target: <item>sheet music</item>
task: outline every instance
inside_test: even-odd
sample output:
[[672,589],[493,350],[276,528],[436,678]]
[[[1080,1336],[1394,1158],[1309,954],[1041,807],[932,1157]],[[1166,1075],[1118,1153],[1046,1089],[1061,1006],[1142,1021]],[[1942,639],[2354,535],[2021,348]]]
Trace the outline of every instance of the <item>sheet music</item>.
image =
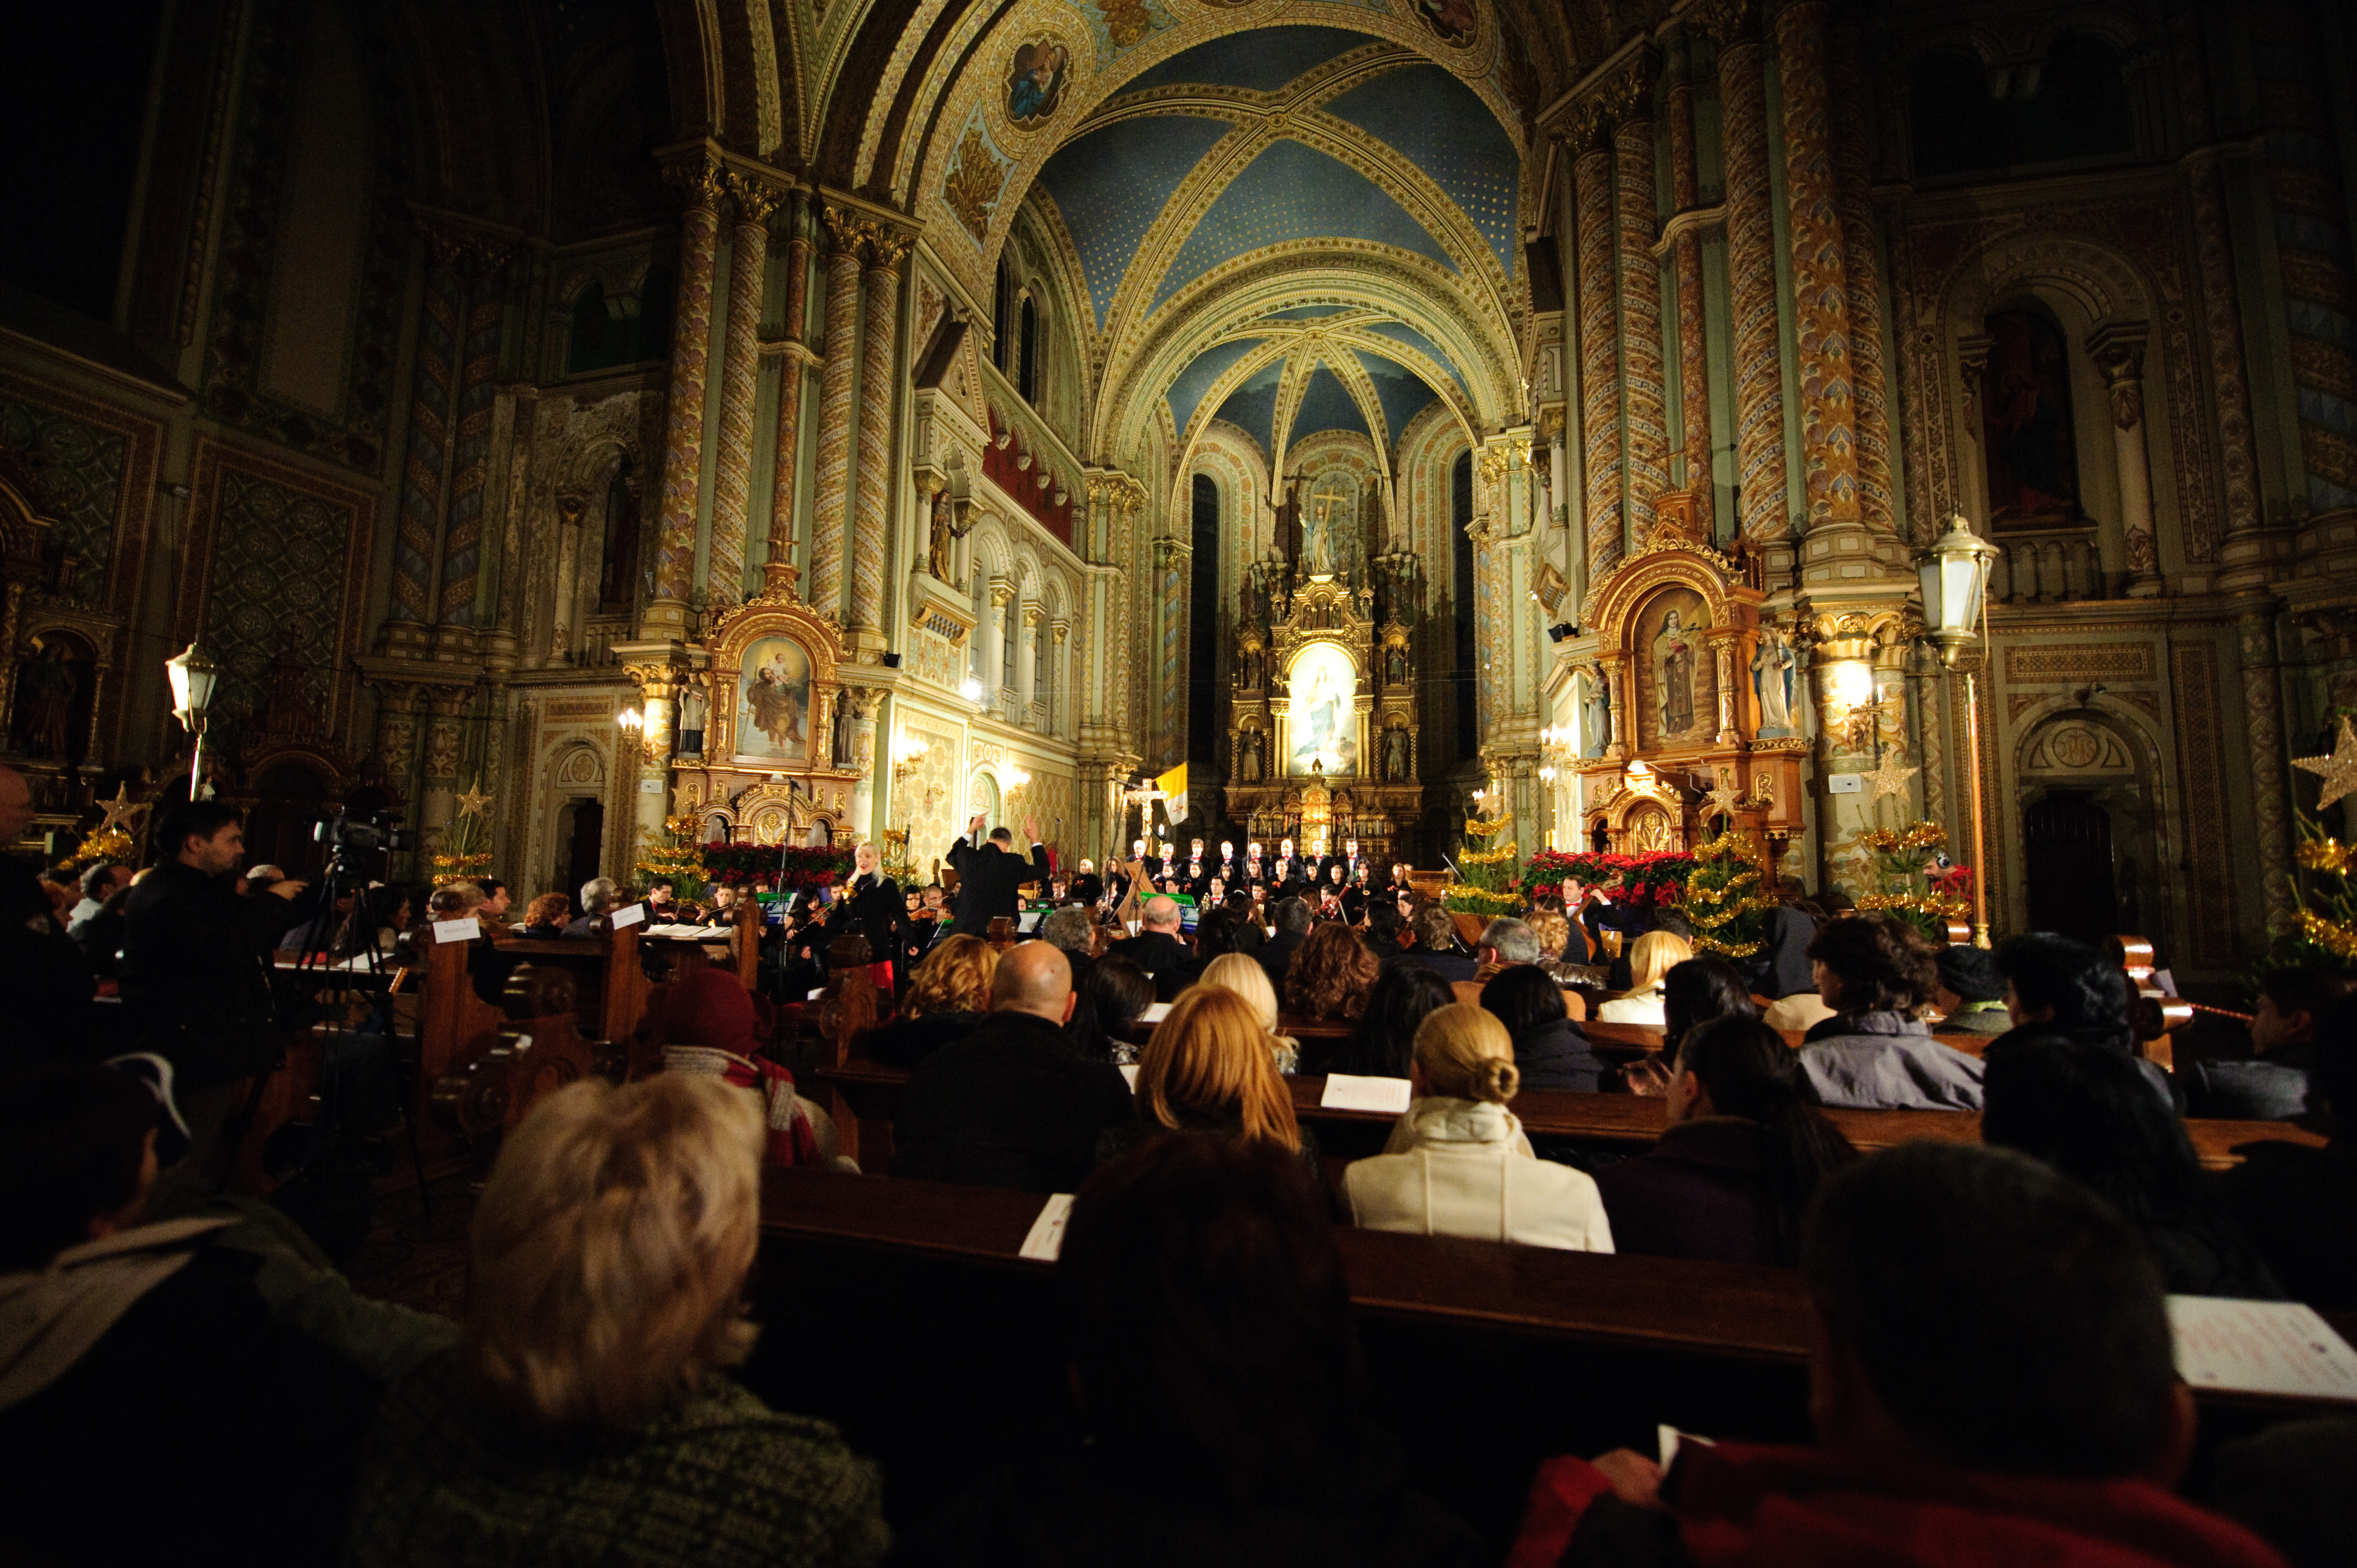
[[1074,1199],[1071,1194],[1055,1194],[1049,1197],[1021,1246],[1019,1255],[1023,1258],[1053,1262],[1059,1258],[1061,1241]]
[[1410,1104],[1412,1085],[1407,1079],[1341,1074],[1328,1075],[1320,1102],[1321,1107],[1363,1111],[1396,1114],[1405,1112]]
[[2357,1353],[2313,1308],[2298,1304],[2171,1294],[2166,1299],[2179,1373],[2191,1387],[2357,1402]]

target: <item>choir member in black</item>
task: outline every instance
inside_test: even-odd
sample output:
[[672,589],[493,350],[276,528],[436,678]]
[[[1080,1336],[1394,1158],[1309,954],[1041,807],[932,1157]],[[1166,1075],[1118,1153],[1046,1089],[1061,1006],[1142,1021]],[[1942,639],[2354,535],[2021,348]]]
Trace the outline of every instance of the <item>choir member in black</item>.
[[1078,873],[1071,886],[1072,900],[1092,908],[1101,901],[1105,891],[1103,880],[1096,872],[1092,861],[1083,858],[1079,865]]

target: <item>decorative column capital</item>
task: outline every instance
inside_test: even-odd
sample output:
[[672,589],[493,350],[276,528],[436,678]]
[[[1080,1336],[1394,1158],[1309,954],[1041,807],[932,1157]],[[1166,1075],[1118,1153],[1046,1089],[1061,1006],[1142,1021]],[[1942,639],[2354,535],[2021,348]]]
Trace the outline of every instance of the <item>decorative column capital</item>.
[[734,170],[725,176],[727,191],[734,203],[739,227],[765,226],[782,202],[782,193],[765,181]]
[[717,213],[726,189],[726,178],[719,166],[706,154],[698,153],[665,167],[663,177],[678,192],[683,209]]
[[873,223],[865,226],[864,237],[867,271],[887,274],[896,273],[914,244],[914,236]]
[[831,258],[856,254],[867,228],[866,222],[856,214],[829,203],[823,206],[821,215],[830,241],[828,252]]
[[1753,32],[1754,20],[1752,0],[1706,0],[1706,4],[1688,13],[1684,24],[1693,32],[1707,38],[1721,48]]
[[2143,420],[2142,378],[2148,328],[2145,322],[2106,324],[2090,334],[2085,343],[2092,360],[2104,377],[2117,428],[2123,431],[2135,429]]

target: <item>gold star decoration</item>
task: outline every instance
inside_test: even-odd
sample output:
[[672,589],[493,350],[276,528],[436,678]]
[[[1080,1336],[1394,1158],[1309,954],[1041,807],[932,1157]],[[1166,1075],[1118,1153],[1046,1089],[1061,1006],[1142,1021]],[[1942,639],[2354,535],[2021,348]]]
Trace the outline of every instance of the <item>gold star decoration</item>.
[[1721,770],[1717,787],[1706,793],[1701,815],[1706,822],[1715,816],[1724,816],[1731,822],[1740,803],[1740,797],[1734,784],[1731,773]]
[[96,802],[104,813],[102,822],[95,832],[100,832],[119,828],[127,832],[132,832],[138,819],[145,814],[149,809],[148,803],[132,800],[127,794],[127,783],[119,784],[117,795],[113,799]]
[[459,816],[483,816],[494,797],[479,790],[479,773],[468,791],[454,797]]
[[1887,754],[1876,768],[1861,776],[1872,785],[1874,802],[1887,797],[1903,796],[1908,789],[1908,781],[1921,769],[1918,767],[1902,768],[1898,765],[1904,753],[1895,748]]
[[2329,756],[2292,759],[2293,767],[2319,775],[2323,781],[2318,805],[2319,811],[2357,789],[2357,733],[2347,715],[2341,719],[2334,749]]

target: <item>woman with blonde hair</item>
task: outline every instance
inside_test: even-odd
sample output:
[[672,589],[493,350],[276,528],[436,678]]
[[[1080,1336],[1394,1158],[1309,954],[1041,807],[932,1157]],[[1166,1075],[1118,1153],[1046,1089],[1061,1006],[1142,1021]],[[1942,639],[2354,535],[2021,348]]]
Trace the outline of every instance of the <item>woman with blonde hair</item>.
[[473,1218],[468,1342],[428,1361],[389,1391],[364,1454],[346,1563],[355,1565],[628,1560],[645,1564],[869,1563],[886,1550],[878,1475],[823,1423],[774,1412],[720,1370],[743,1360],[754,1338],[743,1296],[758,1239],[761,1119],[758,1100],[716,1079],[668,1072],[618,1090],[592,1079],[549,1095],[508,1138]]
[[953,934],[942,938],[916,966],[894,1021],[866,1033],[860,1047],[871,1060],[911,1069],[942,1047],[967,1037],[989,1012],[991,989],[1000,955],[988,940],[972,934]]
[[1602,1003],[1598,1013],[1598,1022],[1663,1026],[1666,1020],[1662,983],[1671,969],[1694,957],[1688,941],[1671,931],[1655,929],[1639,936],[1630,950],[1631,983],[1626,993]]
[[1506,1108],[1520,1086],[1512,1037],[1498,1017],[1472,1004],[1452,1004],[1432,1013],[1416,1032],[1412,1079],[1417,1096],[1394,1130],[1383,1155],[1348,1165],[1342,1186],[1353,1223],[1367,1229],[1464,1237],[1579,1251],[1612,1251],[1611,1232],[1596,1182],[1573,1167],[1536,1158],[1519,1122]]
[[1222,988],[1242,997],[1254,1010],[1260,1022],[1277,1072],[1287,1077],[1297,1070],[1299,1048],[1297,1040],[1276,1034],[1279,1009],[1277,993],[1265,967],[1248,953],[1222,954],[1204,966],[1197,985]]
[[1208,981],[1183,992],[1151,1036],[1141,1058],[1135,1090],[1136,1120],[1100,1133],[1096,1158],[1102,1164],[1150,1139],[1174,1133],[1208,1133],[1273,1145],[1297,1155],[1313,1180],[1324,1184],[1315,1135],[1297,1122],[1289,1089],[1277,1071],[1269,1047],[1269,1035],[1257,1004],[1238,992]]

